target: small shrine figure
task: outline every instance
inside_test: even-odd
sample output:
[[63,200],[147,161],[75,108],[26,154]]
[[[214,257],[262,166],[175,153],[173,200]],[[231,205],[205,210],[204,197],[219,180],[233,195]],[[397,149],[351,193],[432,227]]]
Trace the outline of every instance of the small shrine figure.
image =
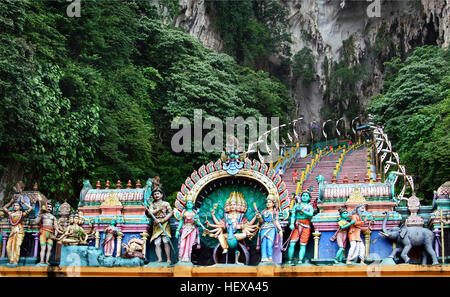
[[[282,229],[279,220],[278,212],[279,208],[279,202],[274,195],[270,194],[267,199],[266,204],[267,208],[262,211],[260,215],[258,212],[257,216],[261,225],[259,233],[258,242],[258,246],[261,250],[261,262],[274,262],[280,264],[281,262],[281,256],[280,243],[282,243]],[[274,253],[277,253],[276,257],[274,257]]]
[[143,252],[145,244],[145,243],[144,239],[140,238],[131,238],[128,242],[127,244],[122,244],[122,246],[125,250],[125,251],[122,256],[124,258],[132,258],[137,257],[144,260],[144,256]]
[[118,234],[119,231],[116,225],[118,223],[117,222],[116,218],[113,218],[110,225],[104,231],[104,239],[102,243],[102,245],[104,248],[104,256],[109,257],[113,255],[115,247],[115,238]]
[[293,258],[296,244],[300,239],[300,246],[298,264],[303,263],[304,255],[305,257],[306,247],[310,236],[311,230],[311,225],[310,221],[314,213],[313,206],[309,203],[311,199],[311,194],[307,190],[301,194],[300,200],[298,196],[296,197],[296,201],[293,207],[290,212],[290,228],[292,232],[289,239],[288,260],[288,264],[293,264]]
[[163,242],[167,260],[165,261],[170,262],[171,236],[171,231],[169,221],[173,214],[172,209],[170,205],[165,199],[165,194],[160,188],[152,189],[151,196],[154,200],[149,202],[149,207],[146,208],[147,213],[152,217],[153,221],[153,232],[151,237],[150,242],[154,241],[155,245],[155,251],[159,262],[163,262],[162,259],[162,250],[161,245]]
[[349,228],[348,235],[350,243],[350,247],[347,259],[346,264],[353,264],[352,261],[359,257],[361,261],[361,264],[366,264],[364,263],[365,253],[365,246],[361,238],[361,233],[362,229],[362,225],[364,225],[366,221],[366,217],[364,204],[360,204],[356,206],[356,207],[351,218],[352,222],[353,222]]
[[[19,197],[16,201],[14,197],[11,201],[3,207],[3,211],[8,215],[11,229],[8,239],[6,249],[9,260],[9,264],[16,265],[18,264],[20,256],[20,249],[24,239],[25,233],[22,223],[25,217],[32,211],[32,207],[24,201],[23,196],[19,194]],[[27,209],[23,212],[21,204],[23,204]],[[8,208],[12,205],[13,209],[11,212]]]
[[200,247],[200,236],[199,231],[197,226],[200,226],[200,220],[198,214],[197,215],[193,209],[195,203],[189,198],[186,203],[186,209],[182,212],[180,221],[177,228],[175,236],[179,241],[178,248],[179,246],[179,262],[191,262],[192,247],[196,244],[197,249],[201,248]]
[[49,265],[49,261],[51,254],[53,246],[53,241],[58,234],[57,227],[57,222],[56,218],[52,213],[53,207],[48,201],[46,207],[41,207],[35,221],[36,224],[40,225],[39,231],[40,249],[41,247],[40,256],[40,264],[44,264]]
[[339,210],[340,218],[338,222],[338,229],[334,235],[330,238],[330,241],[336,241],[338,246],[338,250],[336,254],[334,262],[337,264],[341,262],[342,262],[344,256],[346,244],[348,233],[348,228],[356,221],[353,221],[349,222],[348,213],[346,207],[340,207]]
[[60,242],[64,245],[87,245],[88,243],[87,241],[89,237],[88,233],[79,225],[80,221],[80,217],[79,217],[78,213],[72,213],[69,217],[69,225],[66,229],[64,233],[56,240]]

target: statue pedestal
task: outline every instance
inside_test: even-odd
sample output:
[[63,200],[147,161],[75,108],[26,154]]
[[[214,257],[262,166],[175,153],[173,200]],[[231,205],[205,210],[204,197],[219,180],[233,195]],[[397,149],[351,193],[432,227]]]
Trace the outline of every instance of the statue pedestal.
[[173,270],[173,276],[176,277],[191,277],[192,275],[192,269],[193,267],[192,263],[189,263],[184,262],[174,265]]
[[61,258],[60,265],[58,265],[62,267],[67,266],[77,267],[86,266],[99,266],[98,258],[101,254],[101,250],[91,246],[67,246],[63,245],[61,251]]
[[396,264],[393,258],[384,258],[381,262],[380,264],[383,265],[396,265]]

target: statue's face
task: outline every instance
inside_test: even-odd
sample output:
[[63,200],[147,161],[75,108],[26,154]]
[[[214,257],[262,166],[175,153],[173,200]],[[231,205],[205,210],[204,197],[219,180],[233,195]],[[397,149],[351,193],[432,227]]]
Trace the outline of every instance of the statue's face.
[[228,203],[227,206],[226,204],[224,208],[225,212],[229,212],[230,210],[230,206]]
[[13,205],[13,209],[16,211],[20,210],[21,208],[19,203],[14,203]]
[[191,200],[188,200],[186,203],[186,208],[190,210],[193,208],[194,204]]
[[343,211],[341,214],[341,218],[346,219],[348,218],[348,212],[347,211]]
[[53,208],[51,204],[48,204],[47,206],[47,210],[50,214],[53,210]]
[[309,202],[309,201],[311,197],[310,197],[309,193],[305,193],[307,192],[303,193],[301,197],[303,203],[304,202]]
[[365,208],[366,207],[362,206],[359,208],[361,212],[365,212]]
[[270,209],[273,208],[274,204],[274,202],[270,199],[269,198],[266,202],[266,207]]
[[230,210],[232,211],[236,211],[237,209],[237,204],[233,202],[230,204]]
[[73,224],[74,222],[74,218],[75,217],[71,216],[69,218],[69,224]]
[[156,200],[158,200],[162,199],[162,193],[158,191],[155,191],[153,194],[153,198]]

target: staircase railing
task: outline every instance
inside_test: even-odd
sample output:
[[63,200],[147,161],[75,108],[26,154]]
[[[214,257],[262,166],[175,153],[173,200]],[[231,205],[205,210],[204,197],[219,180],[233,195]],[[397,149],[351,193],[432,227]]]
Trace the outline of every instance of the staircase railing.
[[300,151],[300,147],[298,143],[297,143],[296,147],[291,147],[289,153],[287,154],[282,158],[280,157],[273,167],[276,173],[278,173],[281,168],[283,173],[292,166],[292,165],[299,157]]

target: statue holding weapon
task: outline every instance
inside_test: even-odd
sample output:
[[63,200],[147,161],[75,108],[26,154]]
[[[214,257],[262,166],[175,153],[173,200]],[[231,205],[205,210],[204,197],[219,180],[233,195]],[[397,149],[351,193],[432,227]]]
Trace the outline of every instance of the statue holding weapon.
[[149,206],[145,206],[147,214],[152,218],[153,222],[153,229],[152,236],[150,242],[154,241],[155,245],[155,251],[159,262],[163,262],[162,257],[162,249],[161,244],[164,244],[164,248],[167,258],[166,262],[170,262],[170,252],[171,248],[175,253],[175,250],[171,241],[171,231],[169,221],[173,214],[172,208],[168,202],[164,200],[165,196],[163,191],[159,188],[153,188],[149,202]]

